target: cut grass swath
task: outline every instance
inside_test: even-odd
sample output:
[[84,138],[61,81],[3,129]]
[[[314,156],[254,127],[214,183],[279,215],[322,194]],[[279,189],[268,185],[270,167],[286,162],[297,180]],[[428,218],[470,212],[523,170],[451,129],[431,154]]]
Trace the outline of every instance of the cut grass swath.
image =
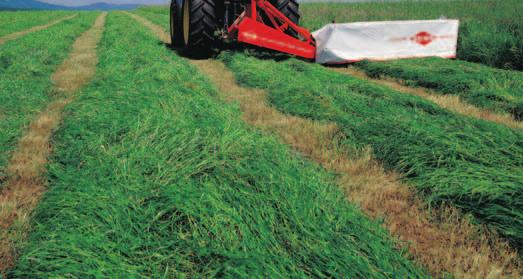
[[31,121],[33,116],[43,108],[56,93],[52,88],[51,75],[67,56],[75,39],[90,27],[94,21],[97,13],[81,13],[80,15],[48,29],[33,33],[26,37],[7,43],[0,47],[0,169],[0,182],[6,177],[5,169],[10,153],[16,145],[17,140],[20,136],[24,127]]
[[425,87],[444,94],[453,94],[458,95],[464,100],[473,105],[499,112],[509,113],[517,120],[523,120],[523,73],[516,71],[511,71],[495,69],[478,64],[464,61],[457,61],[438,58],[428,58],[424,59],[410,59],[382,62],[373,62],[365,61],[354,64],[363,70],[370,76],[375,78],[390,77],[404,81],[407,85]]
[[339,277],[343,276],[380,278],[393,277],[427,277],[393,248],[394,243],[383,229],[346,202],[344,196],[336,186],[326,183],[333,178],[314,166],[296,157],[285,147],[274,139],[247,128],[240,119],[238,110],[217,100],[214,88],[186,62],[156,43],[156,38],[126,15],[112,14],[107,18],[107,29],[99,49],[100,61],[96,79],[67,110],[68,116],[55,139],[55,154],[50,165],[50,189],[37,210],[34,229],[23,255],[10,275],[16,277],[33,276],[118,277]]
[[233,55],[223,55],[223,59],[237,75],[237,81],[247,86],[268,89],[270,102],[284,112],[314,119],[336,122],[347,137],[345,144],[351,148],[371,146],[377,159],[381,160],[387,168],[399,171],[424,194],[428,202],[436,204],[449,203],[475,216],[477,220],[490,225],[512,242],[520,252],[523,246],[523,194],[523,132],[496,124],[457,115],[442,109],[430,102],[418,97],[404,94],[355,78],[333,72],[320,66],[294,60],[283,62],[265,61],[239,54]]
[[433,102],[442,108],[449,110],[456,113],[475,118],[493,122],[513,128],[519,129],[523,129],[523,122],[515,119],[511,114],[503,112],[496,112],[489,109],[480,108],[465,101],[458,95],[446,94],[437,93],[430,89],[419,87],[415,87],[406,85],[402,82],[389,77],[385,78],[370,78],[365,72],[350,65],[346,67],[339,67],[331,68],[332,70],[366,80],[376,84],[382,85],[403,93],[418,96]]

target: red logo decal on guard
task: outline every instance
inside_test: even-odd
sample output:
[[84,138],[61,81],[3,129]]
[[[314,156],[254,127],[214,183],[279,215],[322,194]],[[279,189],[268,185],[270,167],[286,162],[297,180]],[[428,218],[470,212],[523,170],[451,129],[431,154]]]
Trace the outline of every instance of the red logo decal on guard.
[[429,33],[424,31],[421,32],[417,33],[416,35],[410,38],[413,41],[423,46],[425,46],[431,43],[431,42],[436,38]]

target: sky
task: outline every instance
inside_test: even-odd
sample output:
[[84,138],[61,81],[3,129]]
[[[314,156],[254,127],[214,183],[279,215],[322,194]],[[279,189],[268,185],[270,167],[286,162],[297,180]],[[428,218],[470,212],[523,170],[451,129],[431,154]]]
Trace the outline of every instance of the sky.
[[47,3],[68,6],[80,6],[92,4],[101,2],[115,4],[149,4],[153,5],[160,4],[164,4],[170,2],[169,0],[38,0],[41,2],[45,2]]

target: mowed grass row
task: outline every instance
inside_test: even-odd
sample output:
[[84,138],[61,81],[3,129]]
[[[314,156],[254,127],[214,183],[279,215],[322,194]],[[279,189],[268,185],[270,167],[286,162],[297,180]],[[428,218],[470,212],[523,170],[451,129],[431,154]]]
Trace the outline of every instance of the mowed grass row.
[[474,216],[478,220],[495,228],[519,249],[523,247],[523,164],[523,132],[503,126],[451,113],[422,98],[397,92],[356,78],[333,72],[320,66],[292,59],[285,62],[265,61],[240,54],[227,54],[222,58],[237,75],[237,81],[246,86],[267,89],[271,103],[283,112],[309,118],[337,123],[346,137],[345,143],[349,148],[371,146],[374,151],[374,156],[388,168],[399,171],[407,181],[417,186],[429,202],[435,204],[451,204]]
[[13,33],[25,30],[35,26],[42,25],[49,23],[53,21],[67,16],[73,14],[73,12],[67,11],[0,11],[0,37]]
[[339,23],[364,21],[402,20],[425,19],[436,19],[443,17],[460,19],[460,24],[458,48],[458,59],[480,63],[498,68],[523,70],[523,1],[517,0],[496,0],[474,1],[469,0],[445,1],[430,0],[428,1],[387,1],[367,3],[318,3],[301,5],[302,19],[301,23],[306,27],[315,30],[334,20]]
[[16,146],[17,141],[21,135],[24,128],[33,118],[56,94],[51,79],[52,74],[68,55],[76,38],[90,27],[96,18],[97,13],[80,13],[77,17],[65,21],[48,29],[29,34],[19,39],[8,42],[0,47],[0,173],[0,182],[6,176],[5,169],[11,152]]
[[403,81],[406,85],[424,87],[443,94],[453,94],[458,95],[467,102],[476,106],[499,112],[511,114],[517,120],[523,120],[523,73],[518,71],[500,70],[474,63],[437,58],[427,58],[423,59],[409,59],[381,62],[362,61],[354,65],[363,70],[370,76],[374,78],[389,77]]
[[157,39],[127,15],[109,14],[107,28],[99,48],[100,63],[96,78],[67,110],[64,123],[53,141],[55,151],[49,166],[50,189],[44,197],[34,216],[34,228],[22,255],[10,277],[170,277],[339,277],[423,277],[427,276],[394,249],[395,243],[383,229],[347,203],[341,191],[333,184],[328,183],[334,178],[317,167],[297,157],[275,139],[248,128],[241,120],[239,109],[218,100],[217,94],[206,79],[184,60],[157,43]]

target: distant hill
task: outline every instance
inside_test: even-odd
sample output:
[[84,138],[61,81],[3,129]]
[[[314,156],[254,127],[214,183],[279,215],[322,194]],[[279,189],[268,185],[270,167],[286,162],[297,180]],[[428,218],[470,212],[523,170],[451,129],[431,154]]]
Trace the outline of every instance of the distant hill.
[[60,6],[44,3],[38,1],[30,0],[0,0],[0,8],[9,9],[42,9],[53,10],[65,8]]
[[103,3],[97,3],[89,5],[83,6],[73,7],[69,7],[45,3],[33,0],[0,0],[0,10],[29,10],[33,9],[50,10],[127,10],[136,8],[140,5],[134,4],[122,4],[122,5]]

